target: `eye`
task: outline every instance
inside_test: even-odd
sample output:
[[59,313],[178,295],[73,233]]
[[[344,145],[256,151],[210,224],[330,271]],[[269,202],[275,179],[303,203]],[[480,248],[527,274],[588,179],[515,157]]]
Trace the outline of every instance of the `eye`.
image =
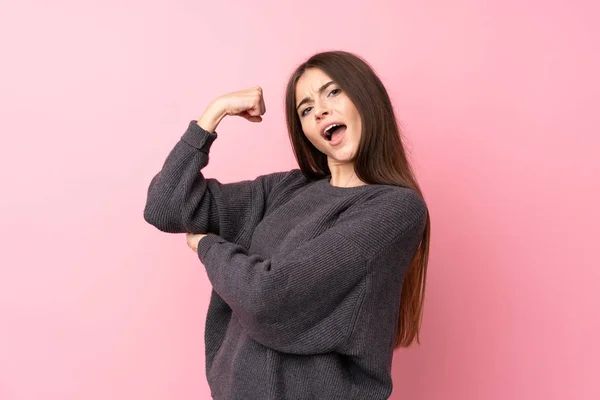
[[306,107],[302,112],[301,115],[304,116],[308,113],[306,112],[312,108],[313,107],[308,106],[310,107]]
[[335,89],[334,89],[328,94],[333,95],[334,95],[334,96],[340,93],[341,91],[341,89],[337,88]]

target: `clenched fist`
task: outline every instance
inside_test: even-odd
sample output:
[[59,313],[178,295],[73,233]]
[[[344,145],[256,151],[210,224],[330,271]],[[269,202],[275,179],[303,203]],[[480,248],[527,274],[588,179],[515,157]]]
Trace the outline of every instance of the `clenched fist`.
[[252,88],[230,93],[219,97],[212,102],[203,115],[198,121],[198,125],[207,131],[214,132],[219,122],[226,116],[240,116],[252,122],[262,122],[262,116],[266,111],[262,88],[258,86]]

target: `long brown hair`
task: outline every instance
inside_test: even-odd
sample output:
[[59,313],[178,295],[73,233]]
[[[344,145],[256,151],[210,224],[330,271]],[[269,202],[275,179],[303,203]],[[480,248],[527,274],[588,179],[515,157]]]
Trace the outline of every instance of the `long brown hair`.
[[[353,102],[361,116],[362,126],[362,134],[354,165],[355,171],[360,180],[369,184],[386,184],[410,188],[424,198],[406,156],[400,132],[389,96],[380,79],[366,61],[354,54],[342,51],[331,51],[316,54],[300,65],[291,76],[286,89],[286,115],[289,135],[297,162],[304,175],[311,179],[321,179],[330,175],[327,156],[314,147],[304,134],[296,109],[296,86],[299,79],[308,68],[319,68],[332,78]],[[419,344],[419,333],[422,320],[430,237],[430,219],[427,213],[425,230],[419,246],[405,276],[401,295],[398,331],[395,347],[409,347],[415,340]]]

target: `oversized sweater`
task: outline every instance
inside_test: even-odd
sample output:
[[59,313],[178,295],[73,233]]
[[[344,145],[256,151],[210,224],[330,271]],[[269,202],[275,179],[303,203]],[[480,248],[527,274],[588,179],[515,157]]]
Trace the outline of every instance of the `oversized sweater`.
[[205,327],[206,373],[213,398],[219,400],[343,399],[387,399],[392,391],[391,365],[398,324],[400,296],[404,276],[419,244],[424,228],[427,209],[423,199],[411,189],[388,185],[369,185],[347,188],[333,186],[328,178],[310,181],[298,169],[259,176],[253,180],[225,184],[204,177],[201,171],[209,161],[209,149],[218,135],[204,130],[191,120],[188,128],[167,157],[162,168],[150,183],[144,214],[145,220],[162,231],[173,233],[213,233],[200,240],[197,254],[213,287]]

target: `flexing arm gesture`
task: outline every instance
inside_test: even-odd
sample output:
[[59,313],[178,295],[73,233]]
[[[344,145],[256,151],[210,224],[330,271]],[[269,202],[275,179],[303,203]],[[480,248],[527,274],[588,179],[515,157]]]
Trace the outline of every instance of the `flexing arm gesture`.
[[252,88],[223,95],[214,100],[207,108],[202,116],[197,122],[200,127],[210,132],[214,132],[219,123],[224,117],[233,115],[240,116],[252,122],[262,122],[262,116],[266,111],[263,95],[262,88],[257,86]]

